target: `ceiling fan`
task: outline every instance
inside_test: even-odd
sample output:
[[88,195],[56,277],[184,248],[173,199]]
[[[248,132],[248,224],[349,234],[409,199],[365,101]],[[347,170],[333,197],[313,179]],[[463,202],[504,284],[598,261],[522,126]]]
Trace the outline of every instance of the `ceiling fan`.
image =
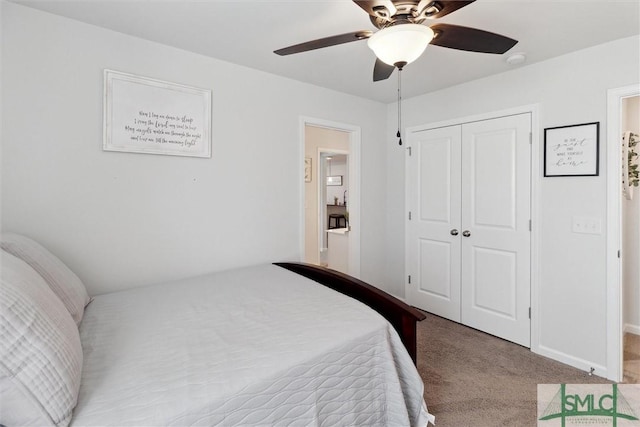
[[477,29],[444,23],[427,26],[425,22],[443,17],[474,2],[476,0],[352,0],[361,8],[370,15],[371,22],[379,31],[364,30],[322,38],[287,47],[274,51],[277,55],[288,55],[366,39],[369,46],[377,56],[373,74],[373,81],[386,80],[396,68],[400,69],[420,56],[428,44],[461,50],[484,53],[503,54],[518,42],[505,36]]

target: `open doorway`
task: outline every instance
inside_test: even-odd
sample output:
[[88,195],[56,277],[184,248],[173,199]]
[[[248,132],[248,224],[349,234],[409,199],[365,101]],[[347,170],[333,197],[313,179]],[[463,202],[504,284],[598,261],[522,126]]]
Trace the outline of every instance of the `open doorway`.
[[621,105],[622,149],[622,172],[628,176],[622,181],[623,193],[621,208],[621,213],[622,281],[622,302],[621,306],[623,326],[623,381],[627,383],[640,383],[640,189],[633,170],[629,179],[629,169],[639,164],[638,159],[640,155],[640,96],[631,96],[623,99]]
[[[637,368],[640,377],[640,349],[631,349],[625,345],[625,334],[636,335],[640,332],[639,290],[640,284],[640,272],[637,268],[640,261],[640,226],[634,216],[640,215],[640,208],[634,212],[634,202],[629,201],[623,193],[623,164],[628,163],[628,157],[623,159],[623,135],[633,127],[638,127],[638,110],[632,105],[640,96],[640,84],[608,90],[608,102],[607,175],[607,335],[607,378],[614,381],[633,380],[625,370]],[[633,199],[640,197],[640,189],[633,188]],[[637,350],[637,355],[632,354]],[[640,153],[640,149],[635,150]]]
[[302,150],[304,154],[305,176],[303,191],[304,199],[301,249],[303,262],[325,266],[358,277],[360,273],[360,237],[359,192],[360,182],[359,169],[360,147],[360,132],[358,127],[305,118],[302,122]]

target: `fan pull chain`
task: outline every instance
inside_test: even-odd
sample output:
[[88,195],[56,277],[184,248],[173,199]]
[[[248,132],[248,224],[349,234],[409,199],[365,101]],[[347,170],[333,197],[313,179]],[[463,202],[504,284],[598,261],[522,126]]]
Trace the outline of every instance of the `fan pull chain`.
[[401,115],[402,107],[401,84],[401,80],[402,67],[398,67],[398,128],[396,136],[400,139],[399,140],[398,142],[400,146],[402,146],[401,127]]

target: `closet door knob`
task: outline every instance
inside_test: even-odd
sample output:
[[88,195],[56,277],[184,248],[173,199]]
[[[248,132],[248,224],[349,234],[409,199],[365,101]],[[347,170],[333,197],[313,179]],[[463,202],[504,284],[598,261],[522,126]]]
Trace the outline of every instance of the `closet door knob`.
[[471,235],[470,231],[466,230],[464,231],[463,231],[462,235],[465,237],[469,237]]
[[457,229],[452,229],[451,231],[450,229],[450,234],[454,236],[457,236],[459,233]]

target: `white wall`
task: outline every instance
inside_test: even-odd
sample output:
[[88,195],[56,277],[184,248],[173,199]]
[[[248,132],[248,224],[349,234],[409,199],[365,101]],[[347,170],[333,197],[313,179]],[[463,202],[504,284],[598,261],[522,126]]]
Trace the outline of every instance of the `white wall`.
[[[622,260],[623,303],[625,331],[640,334],[640,187],[633,187],[633,200],[628,200],[622,196]],[[622,131],[631,131],[640,135],[640,95],[622,100],[623,114],[621,118]],[[636,146],[636,152],[640,152],[640,147]]]
[[[607,89],[638,83],[640,76],[640,37],[631,37],[587,49],[486,78],[407,100],[403,104],[403,125],[409,127],[481,114],[532,104],[539,104],[539,140],[533,142],[541,147],[543,143],[543,128],[596,121],[600,122],[600,176],[594,177],[541,178],[539,211],[540,221],[534,230],[540,237],[539,300],[537,304],[539,319],[539,344],[542,353],[584,368],[594,366],[601,375],[606,366],[606,258],[606,181]],[[398,284],[394,291],[401,295],[404,284],[404,175],[405,149],[398,146],[395,138],[390,133],[387,145],[388,168],[387,175],[387,237],[389,245],[387,268],[390,275],[386,282]],[[572,234],[572,216],[592,217],[601,220],[603,235]],[[395,129],[397,113],[395,104],[388,106],[388,129]],[[541,177],[542,169],[539,165],[533,171]]]
[[[379,190],[385,183],[384,119],[387,108],[382,104],[331,91],[78,22],[0,0],[2,8],[3,65],[2,196],[2,229],[23,233],[34,238],[56,253],[83,279],[92,294],[255,263],[300,258],[302,163],[300,117],[304,116],[354,125],[362,129],[362,246],[361,259],[362,279],[383,287],[384,213],[380,213]],[[212,89],[213,157],[208,159],[122,153],[102,151],[103,68],[117,70],[194,86]]]

